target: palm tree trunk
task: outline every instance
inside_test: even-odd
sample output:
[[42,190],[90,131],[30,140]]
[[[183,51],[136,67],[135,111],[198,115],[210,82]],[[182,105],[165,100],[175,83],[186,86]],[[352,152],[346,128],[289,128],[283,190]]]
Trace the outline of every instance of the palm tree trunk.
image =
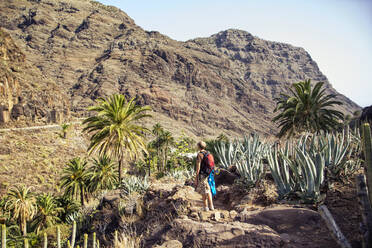
[[166,148],[167,147],[163,148],[163,158],[162,165],[163,163],[162,168],[162,172],[166,171],[165,170],[166,160]]
[[80,189],[81,193],[80,191],[81,205],[84,206],[84,189],[81,185]]
[[152,161],[150,157],[147,158],[148,168],[148,175],[150,178],[151,174],[151,165]]
[[164,166],[164,170],[165,172],[166,168],[168,157],[168,153],[167,155],[168,151],[168,142],[166,145],[165,151]]
[[[160,158],[159,155],[159,144],[157,144],[157,157]],[[157,161],[156,166],[156,167],[159,172],[159,161]]]
[[119,184],[121,183],[122,177],[122,162],[123,158],[122,155],[120,155],[118,163],[118,170]]
[[26,237],[27,235],[27,226],[26,219],[24,216],[22,219],[22,228],[23,236]]

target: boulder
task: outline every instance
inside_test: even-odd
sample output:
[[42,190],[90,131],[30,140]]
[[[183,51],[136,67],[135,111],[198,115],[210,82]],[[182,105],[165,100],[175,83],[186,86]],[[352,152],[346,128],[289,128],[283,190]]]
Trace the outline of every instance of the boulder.
[[163,244],[159,246],[155,246],[155,248],[181,248],[183,247],[182,243],[177,240],[169,240],[171,241],[167,241],[163,243]]
[[238,177],[238,175],[229,171],[225,169],[220,169],[220,171],[218,175],[216,173],[215,178],[216,185],[230,185],[234,183],[234,182]]
[[214,224],[206,222],[198,222],[193,220],[175,219],[170,229],[165,235],[167,239],[177,239],[182,242],[183,247],[260,247],[281,247],[282,243],[283,243],[278,233],[266,225],[254,225],[246,223],[235,222]]

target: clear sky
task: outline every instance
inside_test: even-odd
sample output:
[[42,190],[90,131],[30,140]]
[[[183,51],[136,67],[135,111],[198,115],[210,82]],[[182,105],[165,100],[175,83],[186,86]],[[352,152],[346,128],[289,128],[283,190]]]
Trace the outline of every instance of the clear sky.
[[98,0],[102,3],[118,7],[127,13],[140,26],[146,30],[158,31],[176,40],[184,41],[198,37],[206,37],[223,30],[234,28],[245,30],[256,36],[267,40],[283,42],[302,47],[307,50],[334,87],[361,106],[367,106],[372,105],[372,0]]

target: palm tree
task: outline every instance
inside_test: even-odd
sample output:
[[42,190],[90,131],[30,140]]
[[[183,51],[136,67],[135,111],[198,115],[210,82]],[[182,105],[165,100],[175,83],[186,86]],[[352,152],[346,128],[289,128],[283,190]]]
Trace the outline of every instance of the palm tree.
[[164,130],[160,123],[158,123],[154,125],[152,131],[153,134],[157,137],[161,135],[164,131]]
[[93,159],[93,164],[89,169],[88,176],[90,180],[88,187],[90,192],[94,192],[98,190],[111,189],[113,189],[115,184],[117,183],[116,170],[117,172],[117,164],[112,161],[107,155],[102,155],[104,156],[101,156],[97,159]]
[[[159,159],[160,155],[159,157],[160,150],[160,146],[162,146],[162,142],[160,138],[163,133],[164,133],[164,129],[163,128],[160,124],[161,123],[158,123],[153,126],[152,132],[155,136],[155,140],[150,144],[154,144],[156,146],[157,150],[157,156]],[[159,165],[157,165],[157,166],[159,170]]]
[[65,188],[65,194],[77,200],[80,193],[80,200],[82,205],[84,205],[84,197],[86,188],[87,174],[87,162],[83,159],[77,157],[70,160],[63,172],[61,180],[61,187]]
[[65,123],[61,125],[62,131],[62,136],[65,140],[66,139],[68,128],[69,130],[70,124]]
[[294,83],[290,89],[291,95],[282,94],[280,98],[276,98],[277,104],[276,108],[273,112],[280,111],[278,115],[273,118],[273,121],[279,124],[280,131],[278,135],[280,137],[286,135],[290,136],[303,131],[318,132],[321,130],[328,131],[335,129],[339,126],[339,121],[343,119],[343,113],[331,108],[335,105],[342,105],[342,102],[335,100],[336,95],[332,94],[326,94],[326,90],[323,86],[325,82],[318,82],[312,89],[310,79],[303,82]]
[[64,211],[64,209],[60,207],[58,207],[57,202],[54,197],[50,194],[43,194],[38,196],[36,200],[38,211],[33,221],[33,225],[36,227],[36,231],[38,234],[41,228],[49,227],[53,225],[57,222],[60,221],[59,214]]
[[170,132],[168,131],[164,131],[160,137],[161,143],[162,145],[163,143],[163,151],[164,155],[163,164],[163,172],[167,164],[168,158],[168,153],[170,146],[174,144],[174,138]]
[[12,213],[12,218],[18,221],[21,231],[22,229],[23,236],[27,236],[27,221],[31,220],[34,216],[36,212],[35,198],[31,191],[32,187],[27,187],[24,185],[17,185],[10,188],[7,194],[7,201],[5,205],[5,208]]
[[83,130],[93,134],[90,139],[90,145],[88,149],[89,153],[96,151],[101,155],[106,154],[109,156],[114,156],[118,159],[119,165],[118,169],[119,181],[120,183],[122,176],[122,165],[125,153],[129,154],[129,157],[132,158],[139,155],[141,151],[146,151],[146,146],[144,142],[144,133],[149,130],[136,122],[151,115],[146,114],[146,112],[152,109],[148,106],[141,107],[137,105],[133,98],[128,102],[123,95],[114,95],[106,99],[102,98],[98,99],[98,104],[88,109],[91,111],[97,112],[97,114],[84,120],[83,124],[87,124]]
[[158,157],[159,151],[158,146],[156,150],[155,151],[154,145],[158,145],[156,144],[158,143],[150,142],[147,144],[147,148],[146,148],[148,152],[147,154],[144,154],[144,160],[148,168],[148,176],[151,176],[151,167],[159,166],[158,165]]

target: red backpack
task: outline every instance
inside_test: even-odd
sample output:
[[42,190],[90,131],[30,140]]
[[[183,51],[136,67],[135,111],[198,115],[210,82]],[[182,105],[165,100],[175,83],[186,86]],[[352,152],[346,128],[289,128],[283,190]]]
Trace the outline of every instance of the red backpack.
[[212,154],[207,151],[203,152],[200,152],[204,155],[202,160],[201,162],[201,166],[200,171],[203,175],[208,176],[214,169],[215,164],[214,163],[214,158]]

